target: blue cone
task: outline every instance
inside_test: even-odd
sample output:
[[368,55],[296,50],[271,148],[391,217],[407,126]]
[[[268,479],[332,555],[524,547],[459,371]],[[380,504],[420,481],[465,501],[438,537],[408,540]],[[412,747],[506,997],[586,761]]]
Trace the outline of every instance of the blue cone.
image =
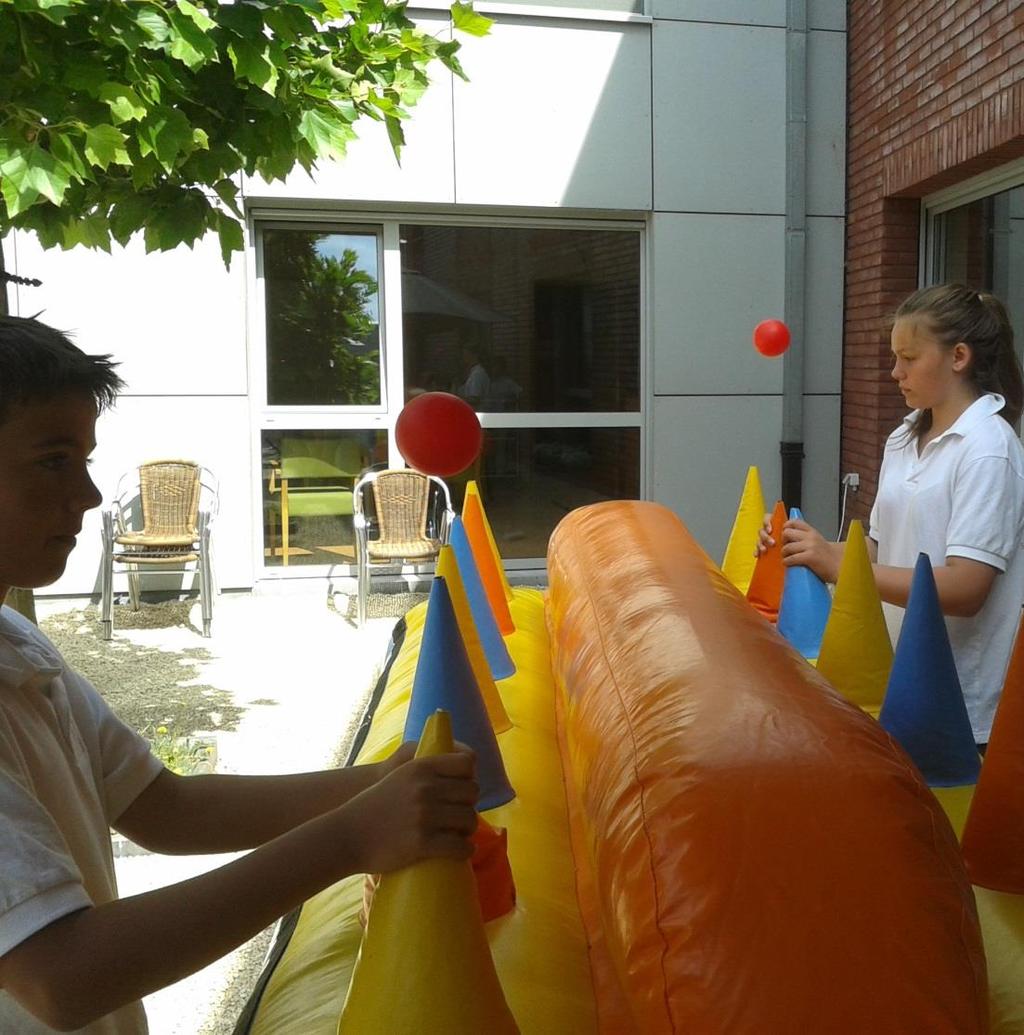
[[897,645],[879,722],[906,750],[931,787],[963,786],[976,783],[980,770],[980,761],[956,669],[946,627],[940,607],[932,569],[927,554],[921,553],[916,564],[909,598]]
[[418,741],[428,717],[438,709],[445,709],[450,713],[453,736],[477,752],[477,777],[481,793],[476,808],[481,812],[513,800],[515,793],[508,780],[497,740],[460,634],[446,583],[443,578],[435,578],[431,588],[403,738],[407,741]]
[[[826,585],[813,571],[803,566],[786,567],[777,625],[778,632],[806,658],[812,659],[818,657],[824,631],[831,608],[831,596]],[[790,519],[802,519],[802,514],[798,508],[791,508]]]
[[492,676],[496,681],[514,675],[515,666],[503,639],[484,589],[468,538],[460,517],[455,516],[450,531],[450,540],[471,611]]

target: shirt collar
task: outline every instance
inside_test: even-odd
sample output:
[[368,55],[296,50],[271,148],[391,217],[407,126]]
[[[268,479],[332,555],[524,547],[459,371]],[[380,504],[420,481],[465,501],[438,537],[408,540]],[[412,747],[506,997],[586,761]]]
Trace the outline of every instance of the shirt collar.
[[[997,393],[986,393],[973,402],[948,429],[934,438],[930,444],[940,441],[947,436],[954,435],[964,436],[975,426],[988,417],[998,413],[1005,407],[1005,398]],[[922,411],[918,409],[913,411],[904,418],[903,423],[909,427],[917,420]]]
[[0,683],[14,689],[24,687],[41,689],[64,670],[61,656],[43,636],[34,633],[34,626],[5,606],[0,612]]

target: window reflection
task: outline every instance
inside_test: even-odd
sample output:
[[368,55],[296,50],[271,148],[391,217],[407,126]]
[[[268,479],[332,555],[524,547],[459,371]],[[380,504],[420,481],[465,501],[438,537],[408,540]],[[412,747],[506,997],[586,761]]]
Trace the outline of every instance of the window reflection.
[[640,234],[632,231],[457,227],[401,225],[404,370],[407,397],[431,390],[452,391],[467,399],[476,409],[487,412],[639,412]]
[[[611,499],[635,499],[639,497],[640,432],[638,428],[587,428],[487,429],[476,477],[502,559],[542,558],[546,555],[548,539],[557,524],[568,512],[580,506]],[[461,476],[448,482],[457,508],[461,507],[465,478]]]
[[1006,305],[1014,331],[1018,354],[1024,349],[1024,186],[995,194],[945,212],[935,219],[935,257],[936,281],[959,282],[975,288],[991,291]]
[[267,566],[354,563],[353,486],[364,469],[386,457],[386,433],[373,431],[277,430],[262,432],[263,482],[264,554]]
[[377,235],[365,233],[334,233],[296,229],[267,229],[263,234],[267,332],[267,388],[269,405],[379,406],[381,393],[377,252]]

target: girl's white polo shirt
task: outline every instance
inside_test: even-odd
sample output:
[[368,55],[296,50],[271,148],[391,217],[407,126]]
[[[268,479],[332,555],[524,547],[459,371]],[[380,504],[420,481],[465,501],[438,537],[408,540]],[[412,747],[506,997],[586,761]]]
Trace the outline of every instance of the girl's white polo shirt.
[[[1000,395],[985,394],[973,403],[950,428],[927,444],[918,456],[917,441],[907,431],[920,411],[913,411],[887,440],[879,480],[879,489],[870,519],[870,535],[877,543],[879,564],[913,568],[921,551],[927,553],[934,568],[945,565],[947,557],[962,557],[986,563],[1000,572],[982,609],[972,618],[946,616],[945,620],[976,742],[987,742],[1024,601],[1024,448],[1011,426],[998,414],[1006,402]],[[895,644],[905,609],[887,604],[883,606]]]

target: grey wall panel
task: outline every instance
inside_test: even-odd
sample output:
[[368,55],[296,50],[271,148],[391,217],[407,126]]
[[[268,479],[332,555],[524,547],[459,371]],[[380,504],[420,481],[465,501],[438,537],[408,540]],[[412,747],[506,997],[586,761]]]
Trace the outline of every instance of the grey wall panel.
[[716,563],[721,563],[749,466],[757,465],[768,508],[779,492],[779,434],[782,410],[781,396],[741,396],[710,398],[678,396],[654,400],[652,441],[652,498],[674,509]]
[[785,26],[786,21],[786,0],[653,0],[650,14],[659,19],[755,25]]
[[807,221],[807,282],[805,370],[805,389],[812,393],[833,393],[841,391],[844,275],[844,219],[840,217],[813,217]]
[[807,136],[807,212],[812,215],[844,215],[845,208],[846,37],[844,33],[815,31],[808,34],[807,97],[808,113]]
[[782,318],[784,294],[784,219],[780,216],[746,216],[656,213],[652,225],[653,329],[654,366],[653,387],[654,394],[763,394],[782,391],[782,362],[761,356],[752,346],[753,327],[764,318]]
[[846,31],[846,18],[847,0],[808,0],[808,24],[811,29],[817,29],[841,31]]
[[654,150],[654,206],[656,210],[753,213],[783,213],[785,205],[785,29],[661,21],[653,25]]
[[804,428],[803,511],[805,518],[827,538],[835,539],[838,528],[838,511],[840,436],[840,395],[804,396]]
[[[781,396],[739,396],[712,398],[677,396],[654,400],[651,466],[653,498],[674,509],[716,563],[721,563],[749,466],[757,466],[767,507],[770,511],[780,491],[779,441],[782,413]],[[809,396],[804,398],[806,424],[803,487],[803,513],[827,538],[835,537],[838,521],[839,396]]]
[[461,204],[553,206],[638,210],[652,207],[651,147],[650,24],[538,20],[500,15],[486,39],[464,39],[460,57],[472,82],[456,81],[454,95],[456,201]]

